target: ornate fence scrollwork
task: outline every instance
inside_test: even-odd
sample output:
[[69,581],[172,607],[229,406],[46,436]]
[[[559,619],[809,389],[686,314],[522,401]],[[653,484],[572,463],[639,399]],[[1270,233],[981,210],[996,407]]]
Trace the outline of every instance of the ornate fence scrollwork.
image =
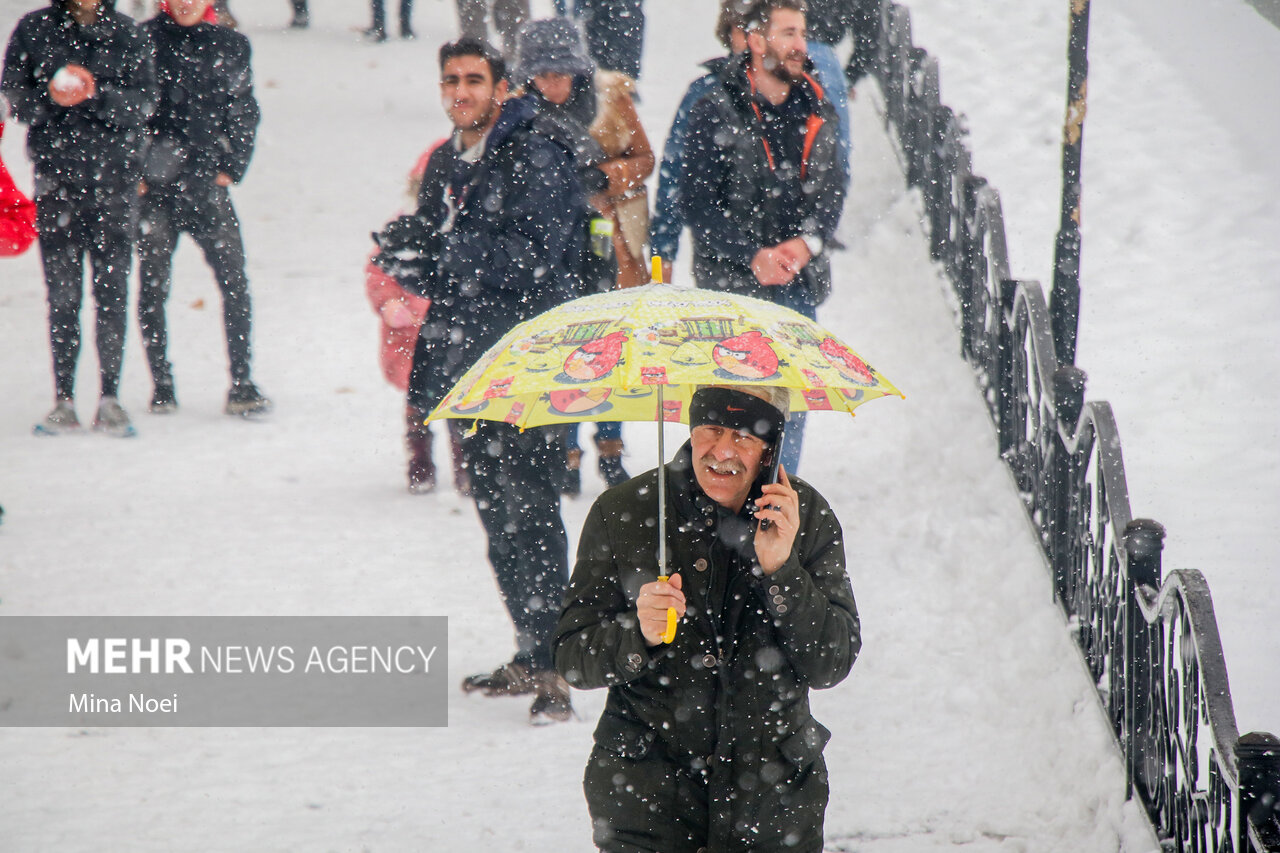
[[905,5],[873,0],[879,25],[873,70],[885,98],[885,117],[903,151],[907,182],[921,188],[932,256],[942,265],[957,294],[962,355],[973,365],[998,434],[1000,452],[1018,488],[1052,571],[1052,592],[1068,619],[1125,760],[1128,794],[1142,805],[1164,849],[1213,853],[1280,853],[1280,739],[1269,733],[1238,734],[1212,600],[1201,572],[1181,569],[1161,578],[1162,526],[1131,515],[1119,435],[1110,405],[1085,401],[1085,372],[1058,361],[1046,298],[1038,282],[1011,279],[999,193],[983,178],[972,175],[962,120],[941,101],[939,62],[912,43],[910,14]]

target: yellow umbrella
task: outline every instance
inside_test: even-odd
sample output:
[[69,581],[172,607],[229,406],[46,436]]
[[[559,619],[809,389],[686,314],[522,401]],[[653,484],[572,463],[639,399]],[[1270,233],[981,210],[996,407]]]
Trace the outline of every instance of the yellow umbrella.
[[[427,422],[444,418],[497,420],[522,427],[595,421],[687,422],[690,397],[702,385],[764,385],[789,389],[791,411],[849,411],[869,400],[902,393],[825,327],[793,310],[766,301],[718,291],[651,284],[574,299],[515,326],[476,361],[427,418]],[[659,429],[659,577],[666,578],[665,499],[663,430]],[[667,643],[674,638],[674,613],[668,629]]]
[[850,411],[870,399],[902,393],[825,327],[784,306],[723,292],[653,284],[574,299],[515,326],[469,369],[430,415],[428,421],[444,418],[500,420],[521,427],[589,421],[656,421],[687,422],[688,401],[699,385],[762,385],[788,388],[791,411]]

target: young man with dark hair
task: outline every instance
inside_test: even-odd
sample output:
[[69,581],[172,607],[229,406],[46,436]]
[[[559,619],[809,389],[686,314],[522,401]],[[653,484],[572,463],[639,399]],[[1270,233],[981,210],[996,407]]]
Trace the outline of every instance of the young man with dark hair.
[[114,436],[132,436],[136,431],[117,398],[127,320],[128,280],[137,228],[138,198],[135,190],[140,174],[145,123],[155,104],[154,67],[150,43],[129,17],[114,10],[113,0],[54,0],[46,7],[23,16],[8,42],[0,88],[11,104],[16,119],[29,125],[27,149],[34,166],[38,233],[47,289],[56,405],[34,431],[49,435],[79,430],[74,403],[75,374],[80,346],[80,308],[83,297],[84,258],[87,253],[92,269],[92,291],[98,312],[95,333],[102,391],[93,429]]
[[[695,237],[693,270],[696,286],[739,293],[782,304],[812,318],[832,287],[828,249],[840,217],[844,196],[835,109],[814,76],[806,52],[804,0],[761,0],[745,18],[747,51],[719,68],[718,83],[692,109],[689,125],[691,130],[680,179],[681,207]],[[803,412],[788,423],[781,458],[788,471],[797,469],[803,433]]]
[[[374,261],[407,288],[433,300],[418,339],[408,395],[408,405],[429,412],[483,352],[514,325],[560,303],[578,287],[568,264],[579,253],[585,201],[568,151],[533,130],[534,106],[524,99],[509,100],[504,61],[488,44],[464,37],[440,49],[441,95],[454,129],[452,139],[432,152],[422,181],[417,213],[396,220],[376,238],[382,250]],[[534,723],[569,719],[572,713],[568,687],[553,669],[550,644],[567,576],[567,538],[560,515],[558,482],[564,456],[562,431],[557,428],[520,429],[509,424],[481,420],[463,444],[473,499],[488,538],[489,561],[516,632],[516,658],[491,672],[466,678],[462,689],[492,695],[535,694],[530,713]]]
[[161,98],[148,124],[150,143],[139,191],[142,198],[141,229],[138,245],[140,279],[138,318],[154,384],[149,411],[159,414],[174,412],[178,406],[171,366],[167,357],[167,325],[165,305],[170,293],[173,256],[180,233],[190,234],[213,271],[222,297],[224,326],[231,381],[224,411],[230,415],[255,417],[267,414],[273,406],[251,380],[251,303],[242,236],[228,188],[243,178],[252,156],[260,114],[252,86],[251,51],[247,36],[207,21],[210,0],[169,0],[165,9],[143,25],[154,46]]
[[[700,850],[821,852],[828,783],[822,752],[830,733],[811,716],[807,691],[833,686],[847,676],[861,647],[859,618],[846,570],[842,531],[828,503],[809,485],[780,468],[776,484],[764,481],[786,414],[786,388],[713,386],[697,390],[689,406],[690,439],[666,466],[668,566],[656,566],[657,525],[637,523],[653,516],[657,502],[657,471],[651,471],[602,494],[588,513],[555,642],[557,668],[576,688],[609,688],[583,782],[597,847],[615,853],[693,853]],[[674,639],[664,638],[670,609],[680,617]]]

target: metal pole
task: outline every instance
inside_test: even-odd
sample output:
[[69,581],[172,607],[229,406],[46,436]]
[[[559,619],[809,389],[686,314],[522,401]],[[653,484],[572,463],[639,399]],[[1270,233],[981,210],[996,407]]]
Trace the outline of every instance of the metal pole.
[[1084,119],[1087,111],[1088,35],[1090,0],[1070,0],[1071,17],[1068,50],[1068,83],[1066,117],[1064,122],[1062,168],[1063,177],[1060,224],[1055,246],[1054,278],[1050,298],[1050,315],[1057,358],[1060,365],[1072,365],[1075,361],[1080,295],[1079,275],[1081,247],[1082,148]]
[[664,436],[665,428],[665,416],[663,400],[663,387],[660,383],[657,388],[658,454],[659,458],[658,471],[658,506],[659,518],[658,522],[659,550],[659,575],[667,576],[666,537],[665,529],[666,525],[665,452]]

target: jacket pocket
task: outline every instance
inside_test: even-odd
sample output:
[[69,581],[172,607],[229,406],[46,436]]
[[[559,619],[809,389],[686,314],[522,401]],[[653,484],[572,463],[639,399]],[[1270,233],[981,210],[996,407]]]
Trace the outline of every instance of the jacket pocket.
[[649,755],[656,740],[656,734],[643,724],[607,714],[601,717],[594,734],[594,743],[603,749],[629,759],[640,760]]
[[830,737],[830,731],[811,717],[797,731],[779,743],[779,752],[797,769],[804,770],[813,764],[821,755]]

